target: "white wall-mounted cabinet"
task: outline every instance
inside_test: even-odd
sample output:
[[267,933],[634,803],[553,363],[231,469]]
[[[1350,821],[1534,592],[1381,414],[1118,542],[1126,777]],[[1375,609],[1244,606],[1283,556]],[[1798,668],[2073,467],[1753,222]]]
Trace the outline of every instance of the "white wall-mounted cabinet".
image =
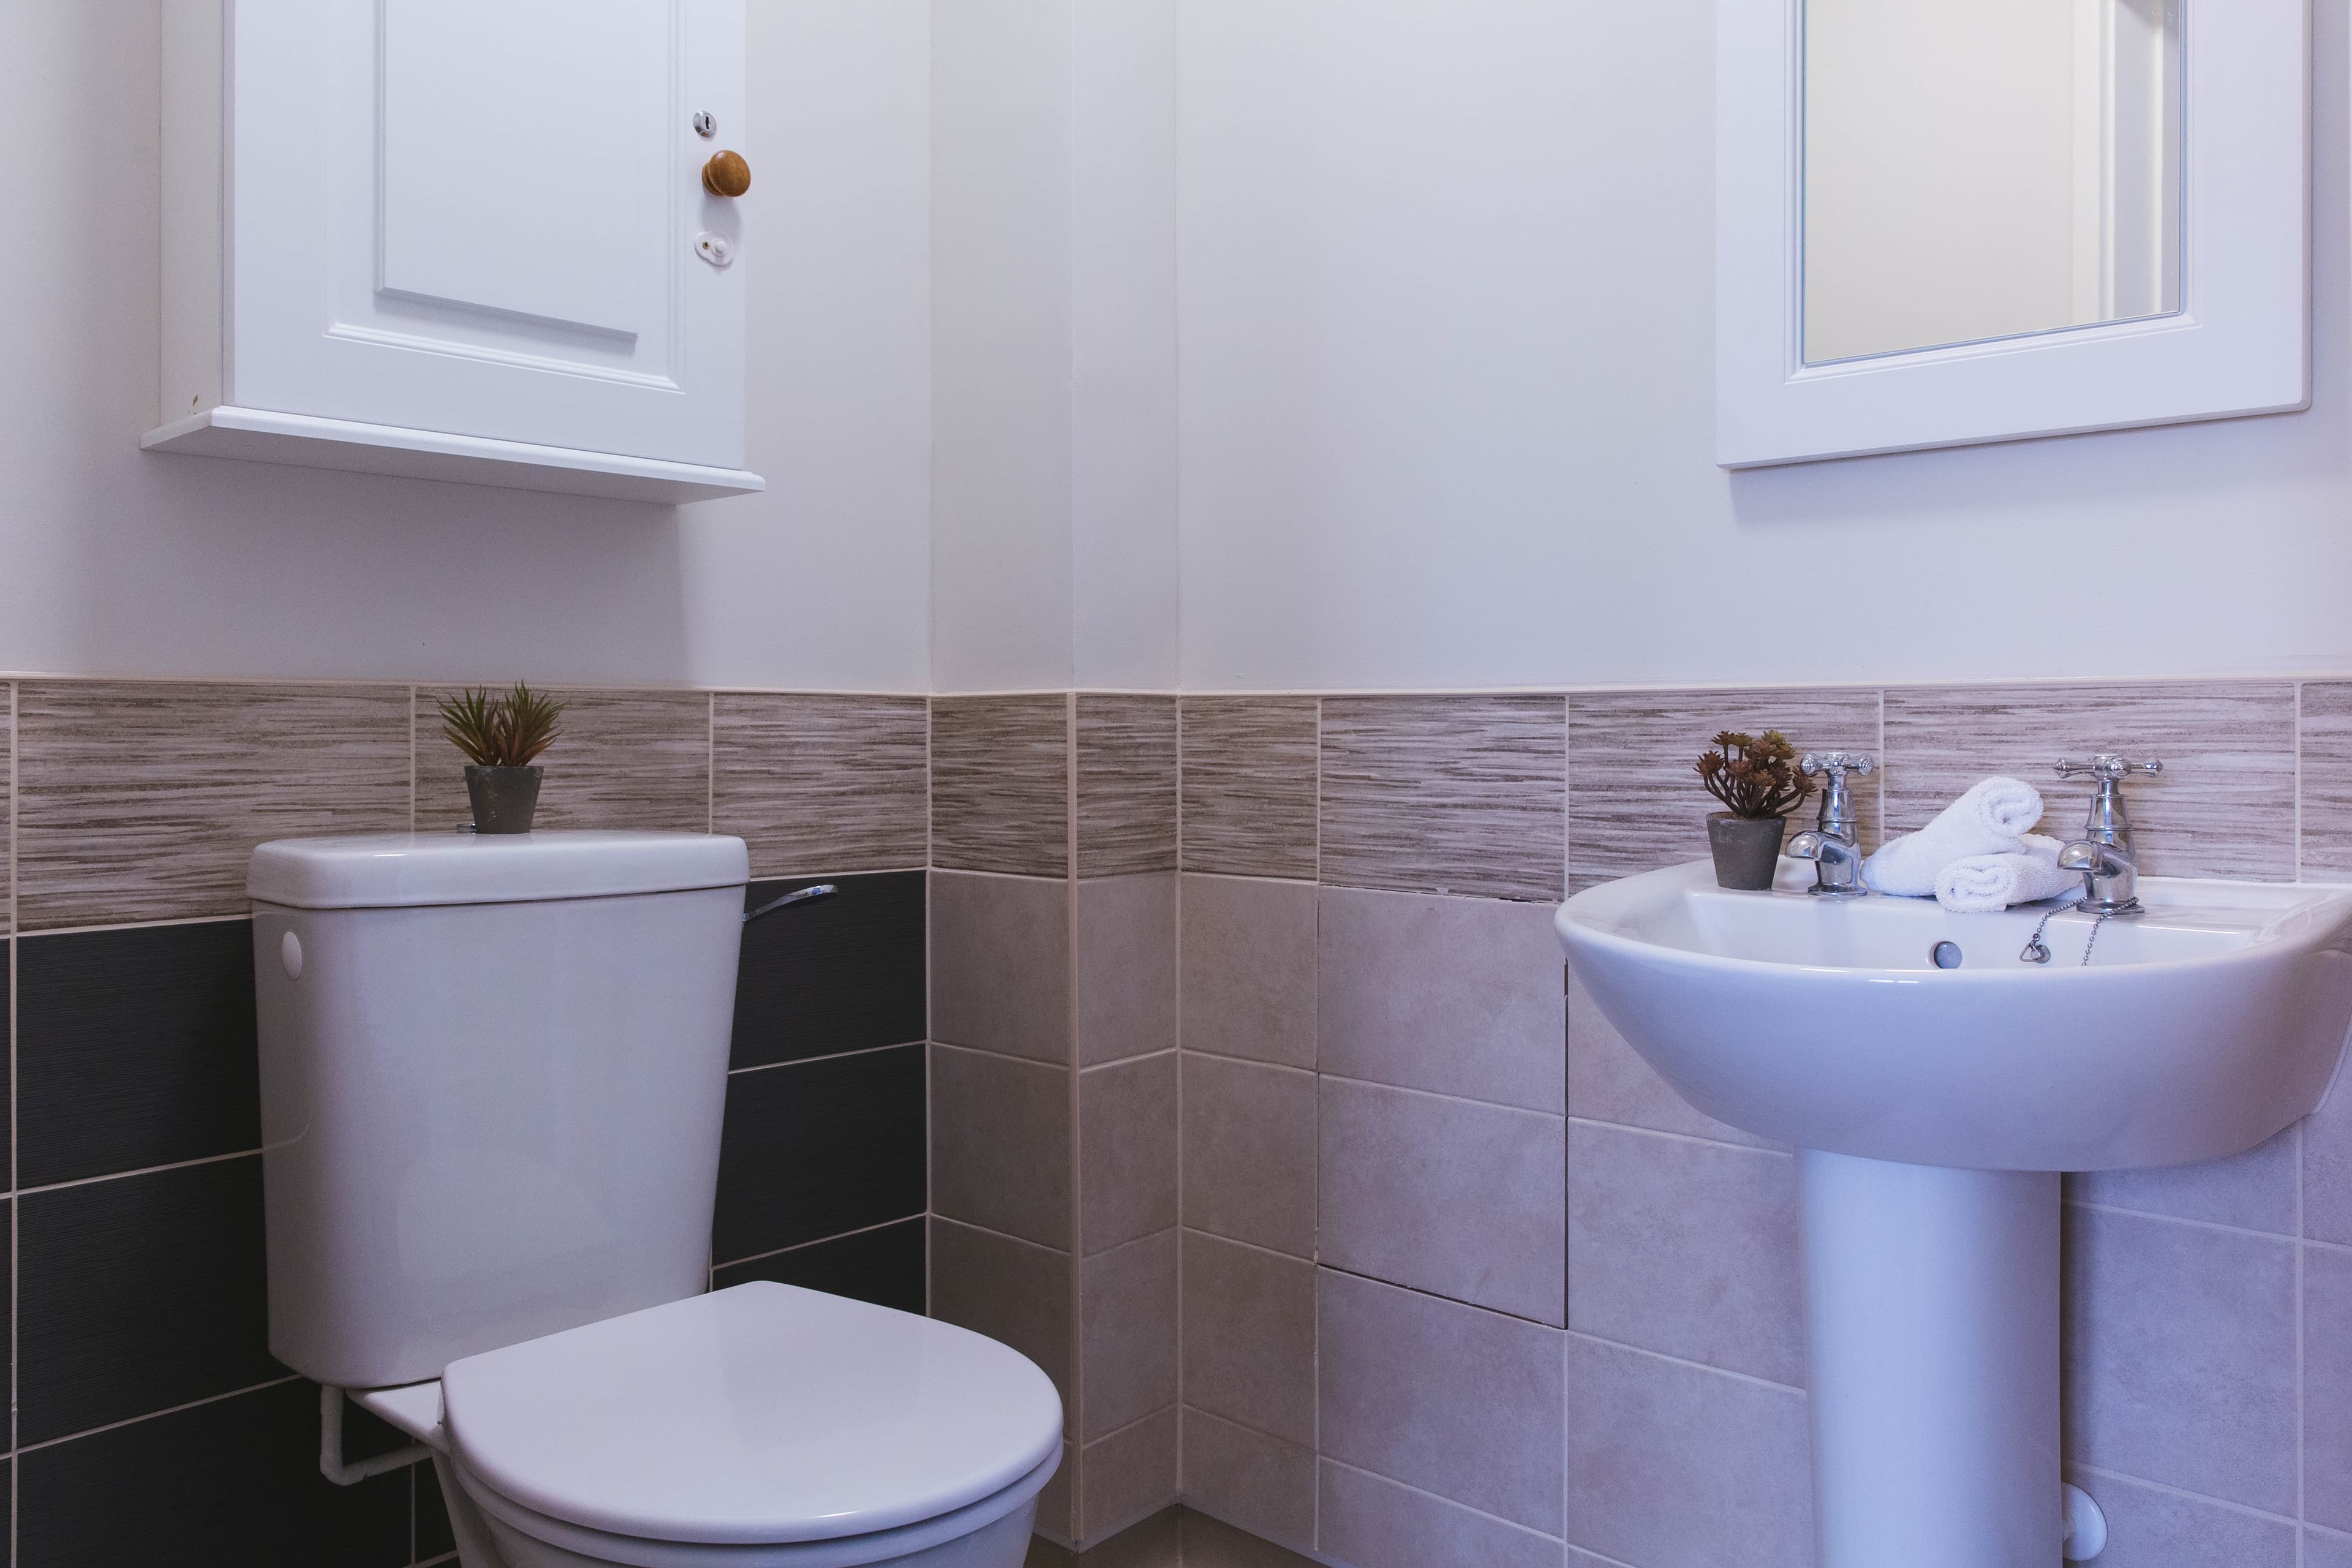
[[754,197],[712,195],[701,176],[717,152],[746,152],[742,0],[165,0],[163,406],[147,448],[570,492],[677,502],[762,489],[744,465],[745,208]]

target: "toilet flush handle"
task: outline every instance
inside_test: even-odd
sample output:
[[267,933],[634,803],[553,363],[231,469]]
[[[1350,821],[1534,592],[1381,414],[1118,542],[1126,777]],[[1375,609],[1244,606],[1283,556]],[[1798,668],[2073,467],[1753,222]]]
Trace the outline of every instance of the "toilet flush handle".
[[743,920],[746,924],[783,909],[828,899],[838,891],[835,884],[817,884],[789,892],[745,914]]

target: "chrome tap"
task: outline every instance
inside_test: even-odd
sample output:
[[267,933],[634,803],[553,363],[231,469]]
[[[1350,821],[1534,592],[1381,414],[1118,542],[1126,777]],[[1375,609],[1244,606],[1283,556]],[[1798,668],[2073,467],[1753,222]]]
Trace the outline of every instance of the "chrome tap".
[[1817,827],[1793,836],[1783,848],[1788,857],[1817,863],[1816,883],[1808,890],[1814,896],[1839,898],[1865,897],[1868,890],[1861,882],[1862,854],[1858,847],[1859,820],[1847,776],[1866,776],[1876,769],[1875,760],[1867,754],[1835,752],[1803,754],[1799,767],[1807,776],[1826,775]]
[[2130,773],[2158,774],[2164,770],[2161,761],[2135,762],[2116,754],[2101,753],[2084,762],[2063,758],[2054,766],[2062,779],[2087,775],[2097,782],[2082,836],[2063,847],[2057,861],[2061,869],[2081,871],[2084,878],[2084,896],[2074,908],[2105,916],[2133,915],[2143,911],[2136,893],[2137,858],[2132,828],[2121,789],[2122,780]]

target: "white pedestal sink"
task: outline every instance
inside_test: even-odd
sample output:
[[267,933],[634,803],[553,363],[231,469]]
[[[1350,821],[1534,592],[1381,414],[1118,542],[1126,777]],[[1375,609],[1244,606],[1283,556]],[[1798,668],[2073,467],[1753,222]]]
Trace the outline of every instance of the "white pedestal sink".
[[2059,1172],[2192,1163],[2250,1149],[2316,1108],[2336,1074],[2352,1015],[2352,889],[2143,878],[2144,916],[2106,921],[2084,965],[2094,917],[2067,911],[2050,921],[2046,966],[2019,956],[2049,905],[1983,915],[1951,915],[1929,900],[1807,898],[1813,867],[1786,860],[1773,892],[1724,891],[1706,861],[1611,883],[1570,898],[1556,920],[1571,963],[1601,1010],[1641,1055],[1694,1106],[1722,1121],[1800,1150],[1817,1510],[1823,1568],[2056,1568],[2065,1535],[2059,1450]]

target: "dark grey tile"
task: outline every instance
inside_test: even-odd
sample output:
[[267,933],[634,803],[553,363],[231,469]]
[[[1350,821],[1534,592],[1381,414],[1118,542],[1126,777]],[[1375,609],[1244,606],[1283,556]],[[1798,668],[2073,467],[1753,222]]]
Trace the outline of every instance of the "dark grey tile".
[[1814,1568],[1809,1419],[1803,1394],[1572,1334],[1566,1336],[1568,1542],[1618,1563],[1675,1564],[1678,1568]]
[[259,1148],[261,1142],[251,925],[240,921],[68,933],[19,939],[17,1094],[24,1135],[17,1179],[36,1186]]
[[1182,866],[1185,870],[1308,880],[1317,877],[1318,700],[1311,697],[1185,697],[1181,703],[1182,748]]
[[1325,1458],[1400,1481],[1545,1533],[1558,1533],[1561,1521],[1563,1389],[1559,1331],[1326,1268],[1318,1270],[1318,1399],[1320,1451]]
[[921,1315],[927,1310],[926,1221],[919,1215],[901,1221],[712,1270],[714,1290],[753,1280],[772,1280]]
[[[551,688],[549,693],[565,704],[557,738],[539,761],[544,771],[534,826],[551,828],[707,832],[710,826],[711,698],[704,692],[667,690],[614,691]],[[415,824],[419,831],[457,827],[473,821],[463,773],[467,760],[445,735],[437,701],[460,689],[420,688],[415,704]]]
[[428,1462],[411,1467],[415,1486],[412,1502],[415,1562],[431,1563],[436,1558],[456,1552],[456,1543],[435,1465]]
[[[914,871],[827,879],[839,891],[832,898],[781,910],[745,927],[739,968],[730,1065],[738,1068],[924,1040],[927,1033],[927,873]],[[747,911],[810,883],[805,879],[754,882],[746,891]]]
[[930,1224],[932,1316],[1001,1342],[1025,1355],[1050,1377],[1064,1397],[1066,1430],[1075,1426],[1070,1374],[1075,1356],[1070,1254],[933,1215]]
[[939,698],[932,702],[932,865],[942,868],[1049,877],[1067,876],[1070,864],[1069,697],[1054,694],[1040,696]]
[[1089,878],[1176,870],[1178,797],[1177,709],[1173,696],[1080,694],[1076,700],[1077,876]]
[[32,681],[19,685],[17,746],[17,919],[24,929],[158,921],[246,912],[246,865],[254,844],[292,836],[406,830],[410,824],[410,694],[406,687],[316,687]]
[[2069,1206],[2065,1213],[2065,1452],[2076,1462],[2284,1515],[2294,1511],[2297,1492],[2295,1244],[2289,1240],[2156,1218]]
[[922,867],[929,860],[929,701],[923,697],[847,695],[719,693],[712,700],[711,830],[746,839],[755,877],[809,876]]
[[1561,897],[1565,847],[1565,705],[1562,698],[1537,696],[1326,698],[1322,710],[1320,783],[1320,876],[1325,884],[1533,900]]
[[712,1247],[713,1259],[724,1264],[921,1213],[927,1208],[925,1047],[919,1044],[732,1074],[729,1082]]
[[2300,867],[2305,875],[2323,879],[2352,879],[2352,682],[2307,682],[2301,687],[2299,713]]
[[2293,879],[2295,875],[2295,689],[2286,681],[2201,684],[1958,688],[1887,690],[1885,708],[1885,828],[1890,834],[1918,828],[1976,780],[1998,773],[2022,778],[2042,792],[2047,810],[2041,831],[2064,837],[2080,829],[2093,791],[2088,780],[2058,781],[2052,767],[2056,758],[2111,751],[2165,762],[2162,776],[2135,778],[2125,786],[2144,870],[2152,875]]
[[258,1154],[27,1194],[19,1200],[17,1331],[19,1443],[37,1443],[262,1383],[286,1373],[268,1353],[261,1160]]
[[1319,1466],[1319,1543],[1323,1552],[1360,1568],[1419,1568],[1436,1563],[1478,1564],[1480,1568],[1559,1568],[1565,1552],[1561,1542],[1360,1469],[1326,1461]]
[[13,930],[15,908],[14,868],[15,756],[15,684],[0,681],[0,935]]
[[933,1044],[932,1209],[935,1213],[1045,1246],[1065,1247],[1072,1245],[1071,1139],[1074,1133],[1068,1070],[994,1054]]
[[294,1380],[22,1454],[17,1502],[17,1563],[27,1568],[150,1568],[165,1561],[178,1568],[244,1568],[333,1564],[337,1568],[396,1568],[410,1562],[410,1474],[399,1469],[345,1489],[328,1482],[318,1470],[319,1410],[316,1385]]
[[[1877,752],[1879,741],[1879,696],[1875,690],[1790,689],[1575,693],[1569,698],[1569,886],[1572,892],[1615,879],[1709,856],[1706,816],[1722,807],[1704,789],[1695,765],[1718,731],[1780,730],[1799,750]],[[1855,781],[1866,846],[1878,840],[1877,776]],[[1811,826],[1818,795],[1797,812],[1801,826]]]

